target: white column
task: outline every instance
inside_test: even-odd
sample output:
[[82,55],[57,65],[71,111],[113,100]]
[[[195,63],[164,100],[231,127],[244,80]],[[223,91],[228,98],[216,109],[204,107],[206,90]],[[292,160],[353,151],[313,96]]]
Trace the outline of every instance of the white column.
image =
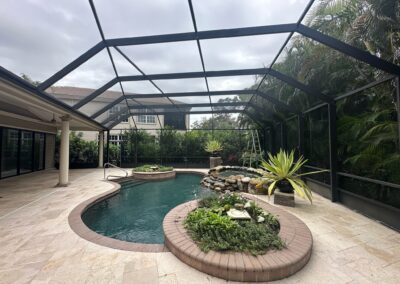
[[99,133],[99,162],[98,167],[101,168],[103,167],[104,163],[104,154],[103,156],[104,150],[104,133],[105,132],[101,131]]
[[60,155],[59,176],[59,186],[66,186],[68,185],[69,177],[69,120],[69,116],[65,116],[61,118],[62,120],[61,136]]

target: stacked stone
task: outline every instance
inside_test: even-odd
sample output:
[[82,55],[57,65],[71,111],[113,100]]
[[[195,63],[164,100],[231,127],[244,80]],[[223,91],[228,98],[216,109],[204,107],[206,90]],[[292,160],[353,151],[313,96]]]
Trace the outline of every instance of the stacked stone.
[[[229,169],[246,171],[250,172],[249,168],[241,167],[232,167],[228,166],[224,167],[220,166],[222,167],[217,167],[210,170],[208,175],[203,178],[201,182],[202,185],[218,192],[223,192],[227,191],[229,192],[240,191],[245,192],[256,193],[255,187],[259,182],[259,178],[251,178],[244,175],[232,175],[227,177],[223,177],[218,174],[222,170]],[[258,173],[255,169],[253,173]]]

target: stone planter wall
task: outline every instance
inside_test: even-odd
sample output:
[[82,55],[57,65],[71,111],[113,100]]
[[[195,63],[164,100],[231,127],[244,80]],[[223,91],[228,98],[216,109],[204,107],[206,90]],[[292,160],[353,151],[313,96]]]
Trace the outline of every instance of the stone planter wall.
[[175,178],[176,174],[176,172],[175,171],[157,172],[134,172],[133,170],[132,175],[132,176],[134,179],[145,180],[159,180],[166,179]]
[[278,217],[281,227],[279,235],[286,244],[286,248],[279,251],[272,250],[263,255],[253,256],[248,254],[228,251],[228,252],[211,251],[207,253],[201,251],[197,245],[187,233],[183,223],[188,213],[197,208],[197,201],[191,201],[180,205],[171,210],[164,219],[163,224],[165,239],[165,245],[175,256],[188,265],[203,272],[229,281],[258,282],[272,281],[282,279],[288,277],[303,268],[309,260],[311,255],[313,241],[311,233],[307,226],[299,219],[293,215],[279,208],[263,202],[259,202],[256,197],[248,194],[243,194],[246,198],[256,201],[260,207]]
[[210,157],[210,168],[214,168],[220,166],[222,163],[222,158],[220,157]]

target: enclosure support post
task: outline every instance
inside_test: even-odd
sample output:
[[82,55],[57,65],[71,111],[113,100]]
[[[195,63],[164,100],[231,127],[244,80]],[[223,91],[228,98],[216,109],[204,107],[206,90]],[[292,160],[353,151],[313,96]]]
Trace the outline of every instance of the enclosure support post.
[[275,137],[276,135],[275,126],[273,122],[272,123],[272,124],[270,128],[271,150],[270,148],[271,152],[271,153],[275,153],[276,151],[276,137]]
[[398,75],[395,79],[396,93],[396,103],[397,117],[398,135],[399,140],[398,141],[399,150],[398,148],[399,152],[400,150],[400,78]]
[[268,134],[267,128],[264,127],[263,130],[264,140],[263,147],[264,155],[269,151],[271,151],[271,149],[266,149],[268,148],[268,144],[271,145],[267,142],[268,140],[266,139],[270,139],[269,135]]
[[99,150],[98,157],[99,157],[98,162],[99,160],[98,167],[101,168],[102,168],[104,164],[104,133],[105,132],[101,131],[99,133],[99,141],[98,146]]
[[298,117],[298,145],[299,155],[303,155],[304,157],[304,147],[305,149],[304,140],[304,116],[301,114],[299,114]]
[[59,181],[58,186],[67,186],[69,181],[69,133],[70,127],[69,120],[69,116],[63,116],[65,117],[61,117],[62,122],[61,135],[60,153],[59,172]]
[[123,149],[123,141],[124,143],[122,136],[122,130],[120,130],[120,135],[118,141],[119,139],[119,156],[120,154],[119,161],[120,161],[119,166],[122,167],[122,163]]
[[134,155],[135,155],[134,157],[135,167],[137,166],[138,162],[138,150],[137,152],[138,146],[138,131],[136,128],[135,133],[135,140]]
[[281,148],[284,150],[286,150],[287,146],[287,139],[286,130],[286,126],[283,120],[281,123]]
[[331,202],[338,202],[339,196],[337,185],[337,149],[336,114],[336,104],[337,103],[333,102],[328,104],[328,112],[329,134],[329,147],[330,169],[330,176],[331,198]]
[[109,158],[110,138],[110,132],[111,131],[107,130],[107,136],[106,138],[107,142],[106,140],[107,145],[106,150],[106,159],[107,163],[110,161]]

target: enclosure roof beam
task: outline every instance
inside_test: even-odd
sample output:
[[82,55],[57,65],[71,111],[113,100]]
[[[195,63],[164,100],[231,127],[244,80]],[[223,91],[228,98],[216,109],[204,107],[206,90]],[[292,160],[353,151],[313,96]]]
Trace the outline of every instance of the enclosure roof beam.
[[[147,109],[154,108],[152,109],[165,108],[172,108],[176,107],[174,105],[166,104],[160,104],[154,105],[151,104],[147,105],[144,104],[140,105],[130,106],[130,109]],[[213,103],[212,105],[213,107],[234,106],[244,106],[248,103],[246,102],[222,102],[218,103]],[[210,107],[210,103],[194,103],[192,104],[180,104],[178,105],[184,109],[186,108],[201,107]]]
[[101,51],[106,47],[116,46],[137,45],[185,41],[190,41],[210,39],[224,38],[250,36],[270,34],[285,33],[294,32],[298,26],[294,23],[285,24],[261,26],[240,28],[226,29],[181,33],[168,34],[136,37],[123,38],[107,39],[98,43],[45,81],[39,85],[39,90],[45,90],[51,86]]
[[79,101],[74,105],[73,106],[74,109],[78,109],[85,105],[112,87],[117,83],[119,82],[118,78],[113,78],[113,79],[95,91]]
[[250,117],[251,120],[262,128],[264,127],[263,124],[264,121],[261,121],[253,115],[253,114],[246,110],[244,110],[243,114],[248,115],[246,116]]
[[270,75],[283,82],[288,84],[289,85],[302,91],[307,94],[312,96],[325,102],[330,102],[333,100],[327,96],[322,94],[315,90],[313,88],[302,83],[289,76],[279,72],[279,71],[273,69],[269,69],[268,75]]
[[156,93],[142,94],[126,95],[127,99],[133,98],[137,99],[144,98],[160,98],[165,96],[172,97],[181,97],[202,96],[211,96],[232,95],[251,95],[255,93],[255,91],[250,89],[248,90],[236,90],[216,91],[212,91],[209,93],[205,91],[206,92],[182,92],[166,93],[162,94]]
[[167,73],[161,74],[135,75],[133,76],[121,76],[113,79],[86,97],[76,103],[73,107],[74,109],[78,109],[88,103],[114,85],[119,82],[128,81],[136,81],[157,80],[178,79],[197,78],[201,78],[205,76],[210,77],[236,76],[249,75],[261,75],[265,73],[268,69],[264,68],[255,68],[251,69],[225,70],[216,71],[198,72]]
[[297,32],[305,36],[330,47],[349,56],[364,62],[374,67],[385,71],[392,74],[400,75],[400,67],[394,64],[362,50],[301,24],[292,23],[288,24],[251,27],[228,29],[214,30],[193,32],[136,37],[109,39],[98,43],[69,64],[38,86],[39,90],[45,90],[105,48],[107,46],[113,46],[136,45],[197,40],[237,37],[261,35],[269,34]]
[[[274,65],[289,42],[294,34],[294,31],[291,31],[284,42],[281,46],[277,53],[272,61],[269,66],[269,69],[272,69]],[[309,0],[309,1],[299,18],[296,23],[296,30],[298,26],[302,22],[308,12],[311,8],[314,3],[315,0]],[[259,90],[262,85],[262,84],[268,75],[268,73],[266,73],[259,82],[257,87],[256,90]],[[252,96],[250,100],[249,99],[249,104],[251,103],[255,96]],[[248,107],[246,106],[245,110]]]
[[114,120],[119,117],[124,115],[128,115],[128,116],[130,115],[128,107],[125,107],[119,111],[118,112],[113,114],[114,115],[111,115],[101,122],[101,124],[105,125],[105,124],[109,123],[109,122]]
[[229,113],[240,113],[244,110],[242,109],[215,109],[217,110],[201,111],[190,111],[192,110],[185,111],[181,111],[173,110],[169,111],[151,112],[145,112],[147,113],[139,112],[133,112],[132,115],[155,115],[159,114],[162,115],[174,113],[181,113],[190,115],[191,114],[202,114]]
[[174,113],[181,113],[189,115],[192,114],[206,114],[227,113],[240,113],[244,111],[242,110],[217,110],[211,111],[213,110],[207,111],[180,111],[175,109],[170,111],[164,112],[166,111],[160,112],[151,112],[141,113],[143,112],[135,113],[127,113],[123,114],[123,112],[121,112],[115,116],[118,119],[114,120],[112,119],[101,123],[106,124],[112,121],[114,121],[109,125],[108,124],[108,128],[112,128],[123,120],[127,118],[132,115],[132,116],[147,115],[164,115]]
[[[130,99],[132,98],[136,99],[147,98],[161,98],[166,96],[171,97],[179,97],[202,96],[209,96],[208,92],[189,92],[185,93],[166,93],[162,94],[158,93],[148,94],[125,95],[126,99]],[[250,95],[254,94],[254,90],[234,90],[230,91],[217,91],[210,93],[211,96],[230,95]],[[99,116],[114,106],[121,102],[125,98],[120,97],[109,104],[105,106],[92,115],[91,116],[93,119]],[[186,106],[184,103],[182,106]],[[150,105],[153,107],[154,109],[154,105]]]
[[[252,104],[247,106],[249,106],[249,107],[254,109],[257,112],[265,112],[265,110],[261,109],[259,109],[261,108]],[[271,114],[271,118],[272,120],[277,119],[279,120],[280,119],[279,116],[278,118],[276,114],[272,113]]]
[[50,87],[55,83],[74,70],[88,60],[104,49],[107,45],[102,41],[97,44],[84,53],[76,59],[67,65],[59,71],[43,82],[38,86],[39,90],[43,91]]
[[96,112],[92,115],[91,116],[92,119],[94,119],[102,114],[106,111],[110,109],[114,106],[120,103],[125,99],[123,95],[122,96],[115,100],[109,104],[108,104]]
[[296,110],[290,106],[280,101],[274,97],[273,96],[270,92],[264,91],[257,91],[256,94],[265,99],[269,101],[275,105],[283,110],[289,111],[289,112],[297,114],[300,112]]
[[296,31],[306,37],[310,38],[314,40],[338,51],[351,57],[366,63],[376,68],[392,74],[400,75],[400,66],[394,64],[369,53],[358,48],[352,46],[340,40],[334,38],[330,36],[324,34],[316,30],[300,24],[299,25]]
[[121,76],[118,78],[122,81],[133,81],[156,80],[164,80],[179,79],[202,78],[205,76],[208,77],[217,77],[234,76],[257,75],[262,75],[269,70],[266,68],[252,68],[250,69],[223,70],[214,71],[210,71],[202,72],[204,71],[194,72],[168,73],[158,74],[149,74],[145,76],[140,75],[126,76]]
[[194,32],[180,33],[158,35],[134,37],[109,39],[105,41],[108,46],[115,46],[138,45],[162,43],[174,42],[202,40],[224,38],[251,36],[284,33],[288,33],[296,30],[297,26],[294,22],[289,24],[284,24],[261,26],[239,28],[223,29],[203,31]]
[[254,120],[254,119],[258,119],[258,121],[263,122],[267,122],[267,120],[266,120],[259,115],[261,113],[265,113],[265,110],[258,106],[251,104],[248,106],[252,108],[256,111],[254,114],[248,111],[249,110],[244,110],[244,114],[245,113],[250,116],[251,115],[254,117],[250,117]]

